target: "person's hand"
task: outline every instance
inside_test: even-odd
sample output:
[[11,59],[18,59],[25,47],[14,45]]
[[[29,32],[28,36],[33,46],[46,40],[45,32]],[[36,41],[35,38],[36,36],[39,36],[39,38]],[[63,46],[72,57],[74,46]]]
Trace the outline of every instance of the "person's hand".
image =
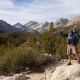
[[60,33],[60,30],[58,28],[58,33]]
[[69,37],[69,39],[72,39],[72,37]]

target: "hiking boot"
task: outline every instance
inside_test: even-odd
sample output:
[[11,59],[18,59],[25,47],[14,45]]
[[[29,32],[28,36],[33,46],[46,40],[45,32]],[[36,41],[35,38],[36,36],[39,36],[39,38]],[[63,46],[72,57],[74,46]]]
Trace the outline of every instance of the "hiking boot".
[[71,62],[68,62],[67,65],[71,65]]
[[80,64],[80,61],[78,61],[78,64]]

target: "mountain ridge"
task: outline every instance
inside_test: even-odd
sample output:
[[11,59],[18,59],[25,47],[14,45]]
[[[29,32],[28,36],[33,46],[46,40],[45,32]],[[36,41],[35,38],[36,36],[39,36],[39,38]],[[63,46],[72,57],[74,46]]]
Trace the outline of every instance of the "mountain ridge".
[[[45,29],[49,29],[50,23],[46,21],[40,23],[32,20],[33,21],[28,21],[30,22],[26,23],[23,25],[20,23],[19,22],[13,25],[11,25],[5,21],[1,20],[0,21],[0,30],[7,32],[11,31],[12,33],[12,31],[25,32],[33,33],[36,32],[40,34],[43,33]],[[64,19],[65,18],[60,18],[55,21],[53,27],[55,28],[62,27],[66,27],[74,24],[75,23],[80,22],[80,15],[76,17],[71,17]]]

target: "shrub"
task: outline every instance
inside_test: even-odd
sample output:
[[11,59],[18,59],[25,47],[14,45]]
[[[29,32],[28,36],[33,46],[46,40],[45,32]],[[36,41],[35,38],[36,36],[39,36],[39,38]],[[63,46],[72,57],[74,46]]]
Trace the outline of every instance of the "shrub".
[[16,49],[12,50],[11,49],[6,51],[5,53],[6,54],[2,56],[0,60],[0,72],[4,72],[2,73],[6,72],[15,71],[18,69],[20,69],[20,67],[25,67],[30,64],[34,62],[34,65],[38,65],[42,63],[50,57],[44,55],[44,54],[41,55],[38,51],[30,49],[28,49],[28,48],[24,46],[20,46],[19,48],[14,48]]

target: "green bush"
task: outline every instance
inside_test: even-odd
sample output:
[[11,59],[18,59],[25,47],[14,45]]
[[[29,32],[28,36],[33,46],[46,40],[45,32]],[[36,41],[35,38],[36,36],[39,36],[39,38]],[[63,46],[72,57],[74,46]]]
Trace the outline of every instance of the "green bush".
[[19,46],[21,47],[16,48],[13,50],[9,49],[11,50],[6,50],[5,55],[2,56],[0,60],[0,72],[3,72],[3,74],[6,70],[6,72],[15,71],[18,69],[20,69],[20,67],[25,67],[30,64],[34,62],[34,65],[38,65],[45,61],[45,60],[49,59],[49,57],[44,55],[43,53],[42,55],[37,51],[29,49],[28,48],[24,46]]

